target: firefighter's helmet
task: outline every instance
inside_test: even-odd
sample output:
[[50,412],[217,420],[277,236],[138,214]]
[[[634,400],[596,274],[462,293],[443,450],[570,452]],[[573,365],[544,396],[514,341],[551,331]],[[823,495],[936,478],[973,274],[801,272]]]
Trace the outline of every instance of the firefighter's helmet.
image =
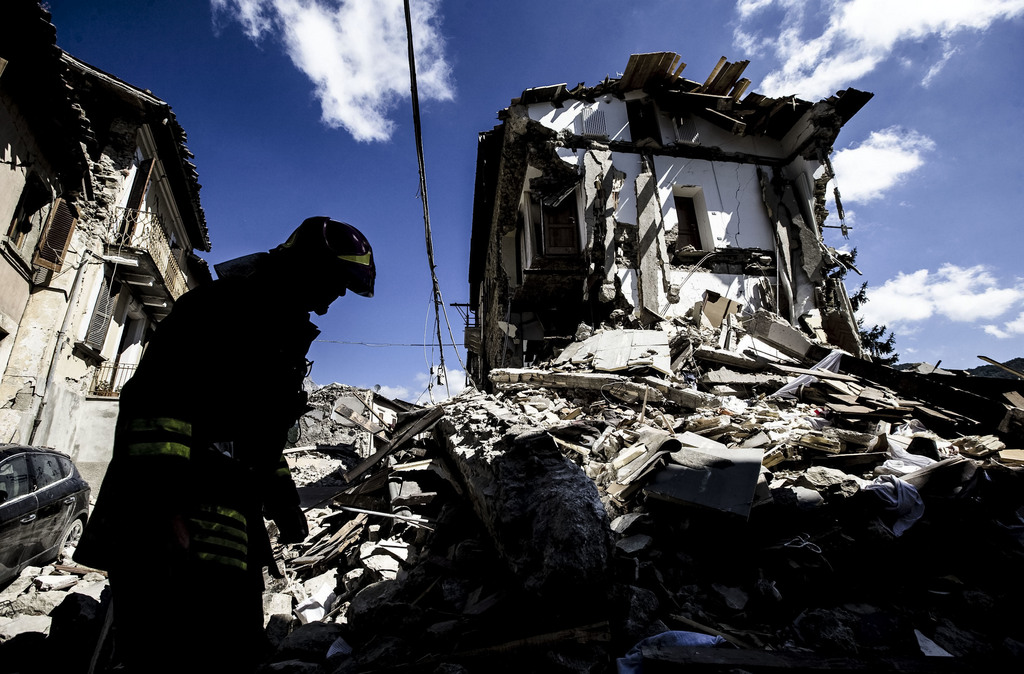
[[322,216],[307,218],[291,235],[286,242],[275,248],[273,252],[284,254],[296,254],[302,257],[305,263],[322,266],[329,276],[338,279],[338,294],[343,295],[346,289],[366,297],[373,297],[375,274],[375,268],[371,246],[365,236],[356,228],[351,225]]

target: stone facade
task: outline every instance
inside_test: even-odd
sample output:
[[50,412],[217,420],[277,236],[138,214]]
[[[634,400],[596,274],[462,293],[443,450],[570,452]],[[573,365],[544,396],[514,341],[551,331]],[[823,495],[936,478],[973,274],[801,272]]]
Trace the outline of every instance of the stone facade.
[[209,251],[210,241],[199,197],[199,185],[183,131],[167,103],[59,50],[50,16],[36,1],[16,0],[4,8],[4,21],[17,26],[17,39],[0,44],[0,148],[6,148],[0,178],[0,363],[0,441],[50,446],[91,462],[103,463],[109,455],[119,389],[141,357],[146,340],[182,292],[211,278],[208,268],[193,251]]

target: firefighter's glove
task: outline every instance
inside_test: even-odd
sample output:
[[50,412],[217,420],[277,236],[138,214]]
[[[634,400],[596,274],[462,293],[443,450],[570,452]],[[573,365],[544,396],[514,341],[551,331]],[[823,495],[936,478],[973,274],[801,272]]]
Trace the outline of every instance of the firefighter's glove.
[[296,505],[292,507],[284,508],[273,518],[279,530],[279,542],[283,544],[290,544],[302,542],[309,534],[309,530],[306,518],[300,507]]

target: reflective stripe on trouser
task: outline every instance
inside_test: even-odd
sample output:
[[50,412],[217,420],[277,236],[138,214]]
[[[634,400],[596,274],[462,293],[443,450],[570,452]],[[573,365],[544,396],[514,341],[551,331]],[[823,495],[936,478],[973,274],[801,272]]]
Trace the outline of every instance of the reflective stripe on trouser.
[[189,459],[192,439],[192,428],[190,423],[177,419],[167,417],[133,418],[123,428],[122,435],[128,456],[168,456]]
[[246,518],[242,513],[229,508],[214,506],[201,506],[191,518],[192,532],[191,548],[197,558],[202,561],[247,571],[248,541],[246,525]]

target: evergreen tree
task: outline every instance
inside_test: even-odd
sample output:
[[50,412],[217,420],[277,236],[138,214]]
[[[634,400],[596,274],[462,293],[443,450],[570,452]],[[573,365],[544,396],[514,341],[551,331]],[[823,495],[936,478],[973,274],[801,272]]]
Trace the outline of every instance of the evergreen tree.
[[[884,325],[875,325],[865,329],[862,318],[857,318],[857,326],[863,348],[870,354],[873,360],[881,364],[891,366],[898,362],[900,356],[895,350],[895,334]],[[849,270],[855,263],[857,252],[856,247],[849,253],[839,255],[845,264],[837,267],[831,275],[835,278],[844,279]],[[855,313],[868,301],[867,293],[868,283],[864,281],[857,291],[849,296],[852,307]]]

